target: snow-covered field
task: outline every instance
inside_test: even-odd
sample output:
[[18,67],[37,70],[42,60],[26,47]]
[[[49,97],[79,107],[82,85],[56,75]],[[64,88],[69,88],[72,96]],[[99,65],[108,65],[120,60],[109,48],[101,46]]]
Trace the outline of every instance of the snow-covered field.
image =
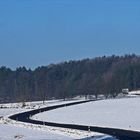
[[[0,108],[16,108],[20,109],[18,108],[31,109],[37,109],[41,107],[44,107],[49,106],[62,104],[67,103],[75,102],[77,100],[65,100],[67,101],[61,100],[47,100],[49,101],[44,101],[44,104],[43,101],[38,101],[30,102],[26,102],[25,101],[24,106],[23,108],[23,103],[22,102],[16,103],[10,103],[4,104],[0,104]],[[77,101],[81,101],[83,100],[79,100]]]
[[34,116],[33,115],[33,119],[37,119],[38,120],[54,122],[63,123],[80,124],[92,126],[101,126],[106,127],[119,128],[132,130],[136,130],[140,131],[140,98],[124,98],[122,99],[114,99],[91,102],[83,104],[72,106],[67,107],[54,110],[46,112],[41,113]]
[[14,126],[6,124],[0,124],[0,140],[14,140],[18,139],[25,140],[72,140],[72,138],[65,136],[60,135],[49,132],[45,132],[37,130],[30,129],[26,128],[18,127],[19,126]]

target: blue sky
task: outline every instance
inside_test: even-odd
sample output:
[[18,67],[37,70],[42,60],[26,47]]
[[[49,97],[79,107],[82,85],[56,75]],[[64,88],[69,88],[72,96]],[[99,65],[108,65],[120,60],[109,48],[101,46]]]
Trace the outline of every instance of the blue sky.
[[47,65],[51,63],[56,63],[64,61],[81,59],[86,58],[92,58],[97,56],[110,55],[114,54],[119,55],[127,54],[132,53],[140,54],[140,0],[0,0],[0,66],[4,65],[14,69],[20,66],[24,66],[32,68],[43,65]]

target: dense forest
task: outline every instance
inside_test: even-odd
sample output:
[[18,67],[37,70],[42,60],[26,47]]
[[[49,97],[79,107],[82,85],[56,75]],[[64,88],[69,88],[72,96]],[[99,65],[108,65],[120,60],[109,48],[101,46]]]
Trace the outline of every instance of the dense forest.
[[15,70],[12,70],[3,66],[0,69],[0,102],[9,102],[41,100],[52,99],[57,98],[61,98],[65,99],[74,97],[78,95],[85,95],[83,96],[91,95],[95,95],[96,98],[100,94],[105,95],[105,97],[111,96],[114,97],[119,93],[120,93],[123,88],[128,88],[131,90],[140,88],[140,57],[133,54],[134,55],[116,56],[111,56],[107,57],[105,56],[92,59],[86,59],[77,61],[73,61],[65,62],[58,64],[53,64],[46,66],[39,67],[34,70],[28,69],[24,67],[20,67]]

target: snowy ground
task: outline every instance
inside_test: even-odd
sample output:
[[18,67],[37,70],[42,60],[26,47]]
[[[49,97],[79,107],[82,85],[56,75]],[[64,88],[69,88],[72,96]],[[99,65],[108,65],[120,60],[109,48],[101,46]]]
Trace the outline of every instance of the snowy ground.
[[26,128],[24,128],[16,126],[8,125],[4,124],[0,124],[0,140],[14,140],[18,139],[25,140],[72,140],[72,138],[65,136],[60,135],[48,132],[38,131],[40,130],[34,130]]
[[2,117],[8,115],[13,114],[17,112],[27,111],[23,109],[18,108],[20,109],[16,108],[11,109],[9,108],[4,108],[6,109],[2,108],[2,110],[0,107],[0,117]]
[[38,114],[34,116],[33,115],[33,119],[37,119],[38,120],[54,122],[63,123],[80,124],[92,126],[101,126],[106,127],[119,128],[132,130],[136,130],[140,131],[140,98],[125,98],[123,99],[114,99],[91,102],[83,104],[67,107],[54,110]]
[[[23,104],[22,102],[16,103],[10,103],[4,104],[0,104],[0,108],[16,108],[20,109],[18,108],[31,109],[37,109],[41,107],[43,107],[55,105],[67,103],[75,102],[77,100],[66,100],[68,101],[60,100],[50,100],[46,101],[43,101],[45,102],[41,101],[27,102],[24,103],[25,105],[23,108]],[[81,101],[83,100],[79,100],[77,101]]]
[[6,104],[0,104],[0,140],[14,140],[18,139],[25,140],[75,140],[73,139],[82,140],[86,140],[88,136],[88,139],[91,140],[100,140],[107,139],[105,140],[112,139],[110,136],[102,135],[104,134],[92,133],[86,132],[73,130],[57,128],[50,127],[44,126],[35,125],[31,125],[20,122],[13,121],[9,119],[8,118],[9,115],[14,114],[18,112],[22,112],[27,111],[31,109],[41,108],[43,107],[61,104],[65,103],[76,102],[74,101],[66,101],[58,100],[54,100],[52,101],[48,101],[44,103],[46,104],[41,104],[44,102],[31,102],[33,103],[28,102],[25,107],[22,107],[22,103]]

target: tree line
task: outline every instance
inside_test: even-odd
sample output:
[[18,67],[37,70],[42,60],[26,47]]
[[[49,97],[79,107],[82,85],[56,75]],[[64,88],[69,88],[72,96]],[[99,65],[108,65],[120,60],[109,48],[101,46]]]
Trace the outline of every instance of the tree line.
[[65,62],[57,64],[53,64],[46,66],[42,66],[35,69],[36,70],[27,69],[24,67],[20,67],[15,70],[11,70],[10,68],[3,67],[5,66],[0,67],[0,102],[10,102],[29,101],[38,100],[57,99],[64,98],[62,99],[70,98],[74,97],[78,95],[85,95],[83,96],[92,95],[98,98],[98,95],[104,95],[106,98],[110,96],[115,97],[119,93],[120,93],[123,88],[129,88],[130,90],[139,89],[140,87],[140,56],[133,54],[132,55],[116,56],[115,55],[106,57],[107,56],[92,58],[94,59],[86,59],[77,61],[73,61]]

